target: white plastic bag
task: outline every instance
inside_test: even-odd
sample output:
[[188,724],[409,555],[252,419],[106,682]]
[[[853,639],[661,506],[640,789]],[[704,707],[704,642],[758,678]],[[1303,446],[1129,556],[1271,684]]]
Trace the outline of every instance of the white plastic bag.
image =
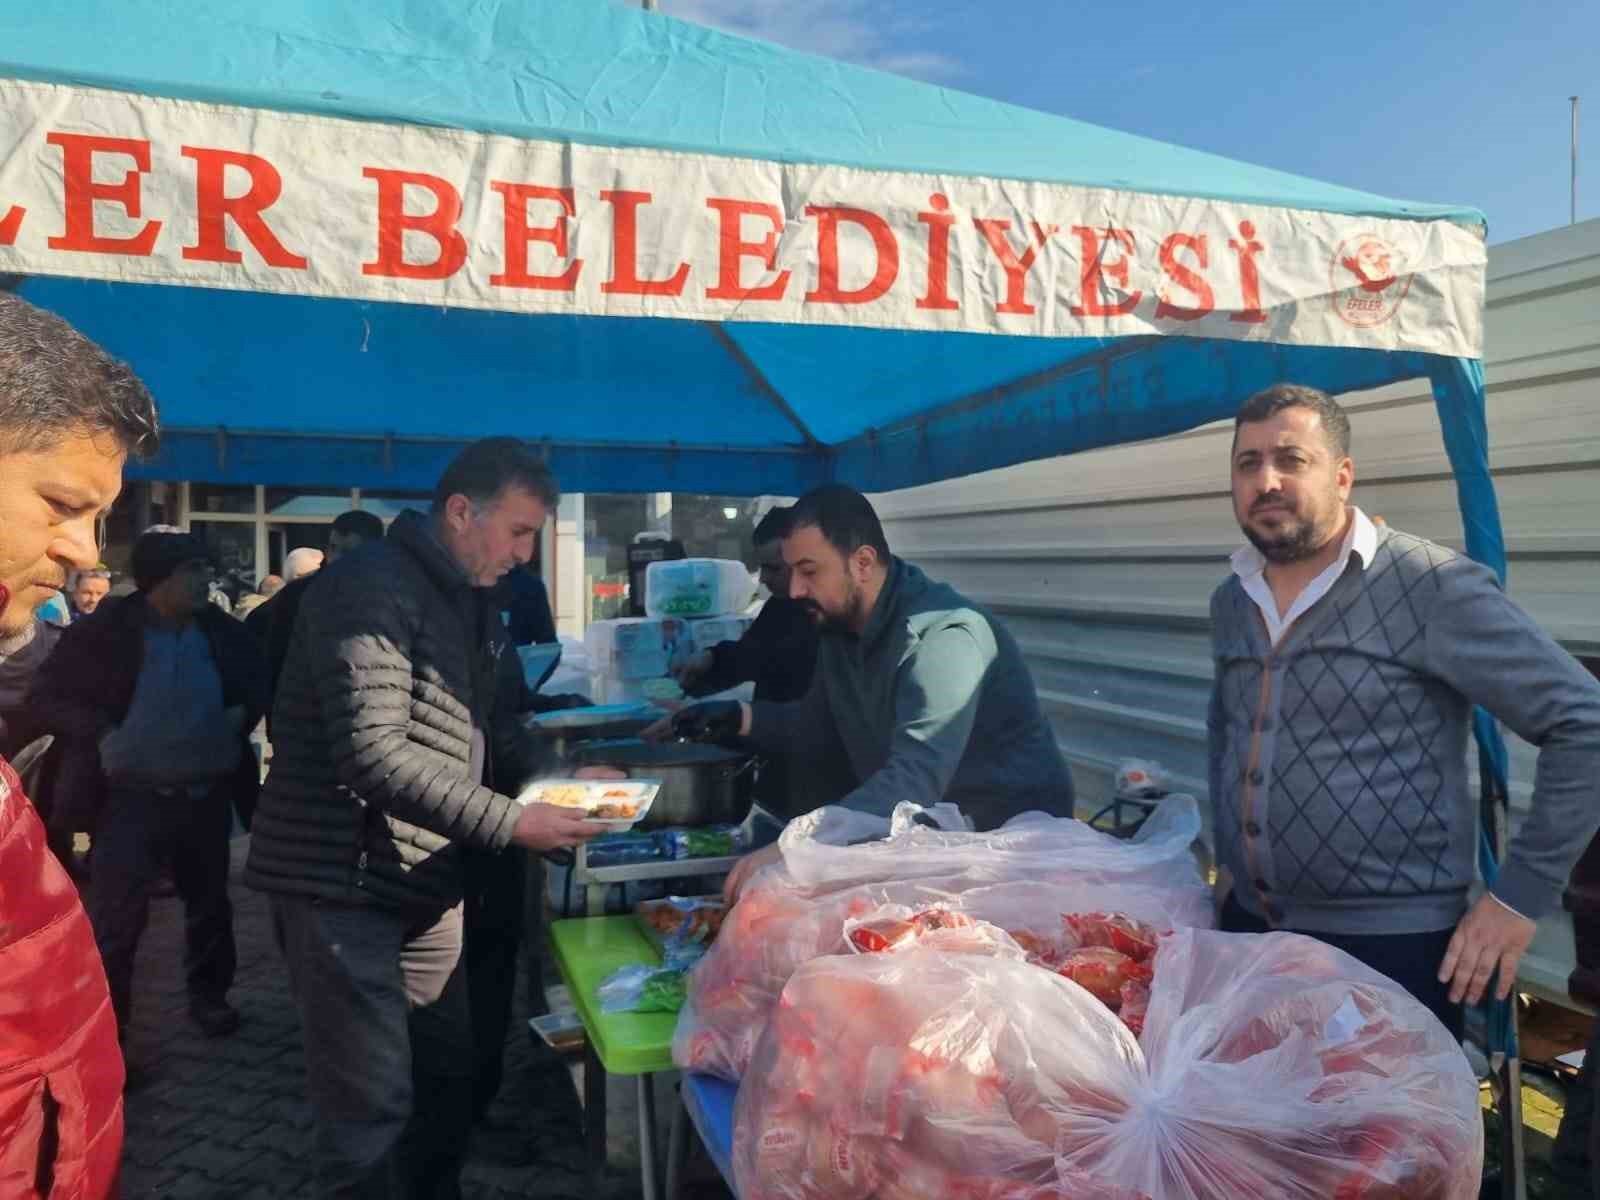
[[1125,759],[1120,764],[1116,774],[1114,786],[1116,795],[1125,798],[1145,798],[1162,796],[1168,792],[1166,771],[1159,763],[1152,760]]
[[1129,1200],[1470,1200],[1478,1195],[1483,1143],[1476,1082],[1459,1048],[1432,1014],[1395,984],[1321,942],[1291,934],[1238,935],[1183,929],[1160,939],[1148,1018],[1142,1043],[1076,984],[1022,960],[1005,939],[946,929],[931,933],[901,953],[818,958],[794,973],[746,1074],[736,1108],[734,1164],[739,1193],[748,1200],[898,1200],[904,1197],[1059,1197]]
[[930,1200],[935,1197],[1011,1197],[1051,1183],[1055,1176],[1055,1110],[1067,1107],[1069,1092],[1105,1097],[1125,1090],[1139,1055],[1137,1043],[1107,1010],[1068,981],[1024,962],[1015,946],[977,941],[964,931],[947,931],[902,954],[818,958],[795,973],[747,1072],[736,1103],[733,1160],[738,1193],[747,1200]]
[[864,884],[820,895],[810,895],[790,887],[781,874],[763,873],[727,915],[717,940],[691,974],[674,1040],[673,1055],[679,1067],[737,1081],[746,1074],[754,1049],[785,985],[797,970],[815,957],[850,952],[849,932],[858,922],[886,914],[909,914],[935,908],[957,912],[1007,931],[1028,950],[1077,946],[1064,923],[1065,915],[1104,911],[1128,913],[1162,931],[1183,926],[1210,926],[1214,917],[1208,888],[1197,877],[1161,884],[1108,882],[1100,878],[1055,882],[1021,879],[994,884],[985,873]]
[[[918,909],[948,902],[952,895],[1007,882],[1032,881],[1057,887],[1053,923],[1061,914],[1115,908],[1109,887],[1138,886],[1169,894],[1160,910],[1171,915],[1163,927],[1212,924],[1210,897],[1189,847],[1200,829],[1199,812],[1192,798],[1160,806],[1134,840],[1119,840],[1071,819],[1024,813],[996,831],[981,834],[961,829],[932,829],[913,823],[920,814],[953,824],[960,812],[948,804],[925,810],[906,803],[898,807],[885,838],[882,819],[832,806],[790,823],[779,841],[784,860],[757,872],[730,913],[717,943],[693,972],[674,1040],[674,1060],[682,1068],[739,1080],[780,992],[796,969],[817,956],[845,952],[844,922],[891,903]],[[1121,905],[1128,911],[1145,911],[1131,898]]]
[[[980,833],[952,828],[932,829],[913,823],[916,806],[900,805],[888,838],[845,846],[817,837],[818,828],[804,819],[790,823],[779,843],[783,852],[783,867],[798,887],[821,890],[877,880],[953,874],[970,869],[990,874],[995,879],[1068,875],[1078,878],[1102,874],[1124,880],[1140,874],[1157,883],[1172,881],[1175,871],[1186,877],[1198,874],[1190,848],[1202,830],[1199,809],[1193,797],[1182,796],[1162,802],[1132,839],[1118,839],[1073,819],[1032,812],[1017,816],[997,830]],[[874,821],[860,813],[819,819],[824,829],[827,821]],[[938,815],[950,805],[940,805],[927,812]],[[825,814],[849,810],[824,809]]]
[[803,854],[808,843],[838,847],[878,841],[916,827],[919,818],[932,822],[938,829],[959,832],[971,832],[972,824],[953,803],[943,801],[929,808],[903,801],[888,818],[836,805],[823,806],[790,821],[780,841],[787,859],[791,850]]

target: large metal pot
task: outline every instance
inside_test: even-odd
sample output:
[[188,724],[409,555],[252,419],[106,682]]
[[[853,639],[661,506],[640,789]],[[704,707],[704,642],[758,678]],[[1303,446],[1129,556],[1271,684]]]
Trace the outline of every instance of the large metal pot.
[[689,826],[742,822],[752,808],[755,758],[746,753],[710,745],[682,743],[648,743],[637,739],[584,744],[573,749],[571,759],[576,766],[610,766],[625,771],[630,776],[661,779],[662,787],[640,827]]
[[567,759],[580,744],[595,740],[634,739],[644,729],[658,720],[662,713],[645,704],[590,706],[527,715],[522,718],[524,725],[551,743],[557,756]]

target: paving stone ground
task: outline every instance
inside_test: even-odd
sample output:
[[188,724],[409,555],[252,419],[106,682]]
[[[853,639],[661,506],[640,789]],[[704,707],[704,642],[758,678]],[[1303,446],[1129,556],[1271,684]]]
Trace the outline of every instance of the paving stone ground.
[[[297,1018],[281,961],[272,940],[267,902],[237,880],[246,841],[234,842],[234,898],[240,970],[230,1000],[241,1010],[243,1025],[231,1038],[205,1039],[189,1020],[182,976],[182,905],[175,897],[155,900],[137,966],[130,1060],[144,1069],[149,1082],[126,1097],[125,1200],[299,1200],[313,1196],[303,1061]],[[478,1130],[464,1180],[465,1200],[504,1200],[527,1197],[567,1200],[598,1200],[585,1169],[580,1108],[568,1062],[528,1039],[523,1022],[515,1021],[508,1041],[506,1082],[490,1116],[490,1128]],[[623,1164],[613,1166],[600,1190],[608,1198],[638,1195],[638,1178]],[[694,1193],[700,1200],[726,1193],[713,1186]],[[517,1013],[527,1013],[526,997],[518,995]]]

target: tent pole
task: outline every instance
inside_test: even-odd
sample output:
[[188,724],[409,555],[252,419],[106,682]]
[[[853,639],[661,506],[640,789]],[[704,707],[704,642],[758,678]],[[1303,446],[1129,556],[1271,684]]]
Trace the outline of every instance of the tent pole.
[[1575,95],[1569,98],[1571,107],[1571,145],[1570,224],[1577,224],[1577,190],[1579,97]]

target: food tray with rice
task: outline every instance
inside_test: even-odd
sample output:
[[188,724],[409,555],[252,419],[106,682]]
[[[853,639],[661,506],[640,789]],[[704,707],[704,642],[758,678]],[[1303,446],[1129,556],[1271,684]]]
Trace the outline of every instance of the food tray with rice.
[[661,786],[661,781],[653,779],[594,779],[554,778],[537,781],[526,788],[516,797],[520,804],[541,803],[561,807],[583,809],[590,820],[617,830],[632,828],[648,812]]

